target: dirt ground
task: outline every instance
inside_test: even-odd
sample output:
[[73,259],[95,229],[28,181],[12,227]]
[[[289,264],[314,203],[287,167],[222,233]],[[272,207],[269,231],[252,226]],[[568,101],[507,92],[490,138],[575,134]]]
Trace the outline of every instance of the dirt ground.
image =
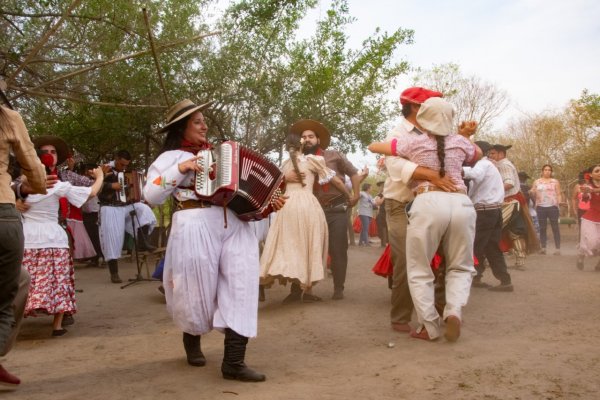
[[[533,255],[528,258],[526,272],[511,270],[515,293],[496,293],[474,288],[465,311],[462,335],[457,343],[439,342],[428,343],[391,331],[389,323],[389,292],[386,281],[370,272],[381,251],[379,247],[351,247],[345,300],[331,301],[332,282],[330,277],[316,286],[314,293],[325,298],[322,303],[281,305],[288,289],[277,287],[267,291],[267,300],[259,305],[259,336],[250,342],[247,355],[248,365],[268,375],[265,383],[242,383],[223,380],[220,374],[223,336],[215,331],[203,337],[203,350],[208,360],[207,366],[199,368],[188,366],[185,361],[180,334],[170,320],[156,282],[140,282],[126,289],[109,283],[107,269],[78,268],[76,274],[79,312],[65,337],[51,338],[51,317],[26,318],[16,346],[4,362],[6,368],[20,377],[23,382],[18,390],[9,394],[0,392],[3,398],[26,399],[319,399],[598,399],[600,390],[600,273],[593,271],[597,259],[587,260],[584,272],[575,269],[575,228],[563,226],[563,256]],[[134,277],[135,264],[123,262],[121,277]],[[483,281],[495,284],[493,276],[487,271]]]

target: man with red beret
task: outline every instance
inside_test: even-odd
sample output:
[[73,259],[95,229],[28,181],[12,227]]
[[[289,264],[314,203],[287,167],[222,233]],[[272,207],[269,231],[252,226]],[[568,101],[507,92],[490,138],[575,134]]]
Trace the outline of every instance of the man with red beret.
[[[405,209],[408,203],[413,200],[413,194],[408,185],[412,179],[422,179],[431,181],[434,185],[447,191],[456,191],[454,184],[448,177],[440,178],[438,172],[425,168],[405,159],[394,156],[389,156],[384,159],[388,174],[383,190],[387,220],[389,241],[391,249],[393,268],[391,304],[392,305],[390,314],[392,329],[401,332],[410,332],[410,322],[413,309],[413,304],[408,285],[406,267],[406,232],[408,220]],[[400,138],[410,135],[421,135],[423,130],[416,119],[417,112],[424,101],[432,97],[443,97],[442,93],[419,87],[411,87],[402,92],[400,98],[403,117],[399,124],[388,135],[385,141],[390,141],[394,138]]]

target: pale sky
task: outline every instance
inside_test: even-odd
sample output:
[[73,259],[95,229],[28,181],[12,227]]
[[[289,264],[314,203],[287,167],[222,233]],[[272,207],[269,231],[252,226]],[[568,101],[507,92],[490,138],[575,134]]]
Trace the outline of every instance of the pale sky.
[[[600,0],[430,0],[426,1],[388,0],[349,0],[350,14],[358,19],[348,30],[352,47],[359,47],[363,39],[373,33],[378,25],[382,31],[391,32],[400,27],[414,30],[414,44],[401,47],[397,53],[400,59],[405,59],[414,67],[431,68],[434,64],[457,63],[464,75],[474,75],[506,91],[511,99],[511,104],[495,127],[500,130],[504,123],[525,113],[535,113],[564,106],[571,99],[578,98],[585,87],[592,93],[600,94]],[[357,167],[374,162],[371,157],[364,158],[359,154],[351,157]],[[412,83],[409,76],[402,76],[395,94]],[[314,15],[324,14],[329,4],[329,0],[322,0]]]
[[[406,60],[414,67],[428,68],[451,62],[458,64],[464,76],[474,75],[506,91],[511,101],[510,107],[496,120],[495,127],[499,131],[509,121],[523,115],[562,108],[571,100],[579,97],[582,90],[587,88],[591,93],[600,93],[600,0],[411,0],[348,0],[351,14],[357,20],[348,27],[349,43],[352,48],[360,48],[362,41],[380,27],[382,31],[392,32],[399,28],[414,30],[414,44],[401,46],[397,53],[398,60]],[[314,32],[314,21],[325,16],[331,0],[320,0],[316,8],[310,11],[299,33],[299,37],[311,36]],[[399,78],[397,88],[390,90],[390,97],[397,98],[401,90],[411,85],[412,75]],[[374,163],[374,158],[357,154],[350,157],[357,167]]]

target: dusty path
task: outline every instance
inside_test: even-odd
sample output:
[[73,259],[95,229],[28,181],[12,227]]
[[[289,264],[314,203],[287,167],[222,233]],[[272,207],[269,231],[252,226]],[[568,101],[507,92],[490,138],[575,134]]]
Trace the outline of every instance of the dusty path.
[[[331,301],[332,283],[330,278],[316,286],[314,293],[325,298],[321,304],[280,305],[287,292],[282,286],[267,291],[267,301],[259,306],[259,337],[250,342],[247,358],[249,365],[267,374],[267,383],[247,384],[222,380],[220,373],[223,336],[215,331],[203,338],[203,349],[209,363],[203,368],[189,367],[185,362],[180,333],[173,327],[155,282],[143,282],[123,290],[109,283],[107,270],[83,268],[76,271],[80,312],[66,337],[51,339],[49,317],[25,320],[19,341],[4,364],[25,382],[16,392],[0,396],[13,399],[312,399],[557,399],[598,399],[600,390],[600,275],[592,269],[597,260],[588,261],[584,272],[575,270],[575,228],[563,228],[563,256],[530,256],[526,272],[512,271],[515,293],[494,293],[475,288],[465,311],[463,333],[458,343],[427,343],[390,331],[388,316],[389,293],[385,280],[369,272],[379,255],[380,248],[351,248],[346,300]],[[133,276],[134,264],[124,264],[122,277]],[[483,281],[495,283],[488,271]]]

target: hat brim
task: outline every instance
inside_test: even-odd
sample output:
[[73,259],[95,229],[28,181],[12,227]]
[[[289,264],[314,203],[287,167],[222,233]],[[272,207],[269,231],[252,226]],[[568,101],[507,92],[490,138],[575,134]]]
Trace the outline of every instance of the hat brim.
[[309,130],[313,131],[318,136],[319,140],[319,147],[324,150],[329,146],[330,142],[330,134],[328,130],[324,125],[317,121],[309,119],[305,119],[295,122],[290,128],[290,132],[296,134],[301,135],[304,131]]
[[48,135],[36,137],[32,139],[34,144],[35,148],[39,149],[43,146],[48,145],[54,146],[57,152],[57,165],[62,164],[68,157],[69,153],[69,149],[67,143],[61,138],[56,136]]
[[170,126],[192,114],[198,111],[201,111],[211,106],[215,101],[209,101],[209,102],[196,106],[186,109],[179,115],[157,131],[156,130],[155,134],[162,133],[168,130]]
[[512,145],[503,145],[495,144],[497,145],[493,145],[492,148],[493,149],[497,151],[501,151],[505,152],[511,148],[512,148]]

